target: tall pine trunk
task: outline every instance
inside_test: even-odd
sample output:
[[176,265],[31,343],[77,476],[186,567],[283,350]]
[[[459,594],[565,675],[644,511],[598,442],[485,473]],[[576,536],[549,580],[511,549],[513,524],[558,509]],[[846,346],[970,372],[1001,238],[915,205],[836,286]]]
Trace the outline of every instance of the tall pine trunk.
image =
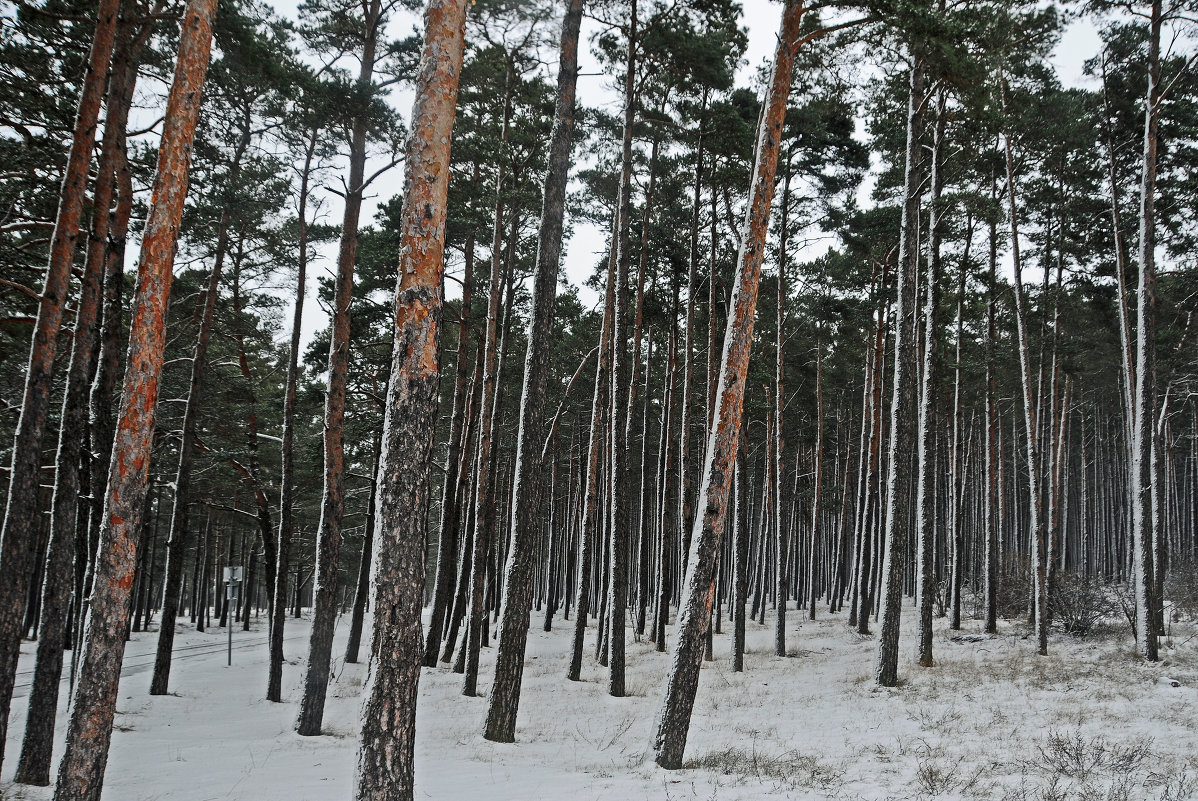
[[[637,42],[637,1],[632,0],[624,85],[624,116],[616,241],[617,256],[614,294],[609,431],[611,472],[607,502],[610,506],[607,623],[608,694],[614,697],[623,697],[625,693],[625,675],[628,544],[631,530],[629,509],[631,501],[627,446],[629,417],[635,387],[630,360],[639,359],[639,352],[630,352],[628,340],[629,316],[628,278],[631,260],[630,248],[633,130],[635,121]],[[646,214],[652,197],[646,195]],[[628,386],[627,395],[620,390]]]
[[281,702],[284,629],[286,616],[291,541],[294,529],[293,507],[295,486],[294,469],[294,438],[296,401],[308,254],[308,234],[307,207],[313,160],[320,130],[315,128],[310,134],[300,179],[298,215],[297,274],[287,372],[285,382],[281,449],[281,463],[279,530],[277,539],[274,584],[270,589],[270,632],[267,701]]
[[898,259],[892,388],[885,499],[883,530],[879,594],[880,612],[878,646],[874,672],[875,681],[881,686],[894,687],[898,681],[898,648],[903,586],[907,552],[911,487],[908,479],[916,433],[917,399],[916,321],[918,313],[916,298],[916,278],[919,262],[919,204],[923,170],[921,153],[925,114],[925,67],[922,54],[914,53],[910,78],[903,210]]
[[1163,535],[1161,531],[1157,455],[1155,364],[1156,303],[1155,246],[1155,202],[1160,99],[1160,49],[1162,0],[1153,0],[1150,21],[1148,52],[1148,84],[1146,98],[1141,174],[1135,362],[1131,474],[1131,509],[1132,555],[1135,598],[1136,649],[1145,660],[1156,661],[1158,657],[1157,630],[1157,571],[1162,567],[1156,558]]
[[70,276],[79,233],[98,118],[117,28],[120,0],[101,0],[97,8],[97,20],[76,112],[73,135],[61,185],[48,265],[34,329],[13,448],[7,502],[0,540],[0,757],[2,761],[30,581],[36,559],[40,519],[39,483],[41,464],[41,444],[49,410],[57,339],[69,291]]
[[[484,617],[488,613],[485,607],[486,579],[489,569],[488,553],[492,544],[492,511],[496,503],[493,482],[496,466],[492,449],[494,434],[498,363],[500,307],[503,291],[503,264],[504,188],[507,154],[501,151],[497,170],[487,307],[483,356],[483,379],[479,425],[474,508],[473,548],[464,673],[463,695],[475,696]],[[514,68],[508,60],[506,74],[506,89],[500,147],[506,149],[512,110]]]
[[374,540],[374,618],[369,675],[363,694],[359,756],[355,779],[357,801],[412,801],[414,790],[415,715],[422,653],[421,611],[425,578],[425,552],[432,448],[436,426],[445,226],[451,140],[463,54],[466,0],[431,0],[425,11],[425,36],[408,141],[395,314],[395,332],[378,479],[378,516]]
[[940,252],[940,226],[943,180],[940,146],[943,140],[945,123],[943,92],[937,92],[938,104],[933,147],[930,158],[931,180],[928,239],[929,245],[924,285],[923,338],[923,367],[920,379],[917,440],[918,464],[916,507],[916,596],[918,616],[917,651],[919,666],[933,667],[933,605],[936,588],[935,553],[936,502],[934,397],[936,390],[936,372],[938,357],[937,331],[941,273]]
[[[357,108],[353,119],[348,177],[333,301],[324,420],[324,478],[313,593],[313,614],[303,692],[295,730],[302,736],[320,735],[332,659],[332,643],[337,613],[338,564],[344,513],[344,452],[343,433],[349,365],[350,331],[350,306],[352,301],[353,275],[357,251],[359,219],[363,197],[369,123],[368,108]],[[364,36],[357,85],[364,98],[371,84],[380,32],[381,0],[370,0],[369,5],[362,4]]]
[[471,460],[462,453],[469,453],[467,411],[469,397],[467,389],[466,356],[469,350],[471,309],[474,278],[474,237],[471,232],[466,239],[455,368],[455,385],[450,435],[442,497],[442,511],[439,522],[437,562],[433,601],[426,637],[423,665],[430,668],[436,666],[447,614],[450,614],[454,595],[461,520],[460,511],[464,502],[463,491]]
[[792,69],[804,6],[792,0],[784,7],[775,61],[758,130],[756,157],[725,338],[717,395],[717,406],[708,435],[698,507],[703,513],[695,521],[673,652],[653,745],[656,764],[671,770],[682,766],[707,629],[710,624],[714,590],[713,579],[716,559],[728,518],[730,487],[736,460],[743,409],[744,387],[748,367],[762,262],[764,255],[784,118],[791,85]]
[[[1033,394],[1028,336],[1028,314],[1022,274],[1022,262],[1019,235],[1014,166],[1010,135],[1004,135],[1004,148],[1013,269],[1015,286],[1015,313],[1020,366],[1020,379],[1024,421],[1032,554],[1033,598],[1032,608],[1039,655],[1047,655],[1048,620],[1047,555],[1047,529],[1043,509],[1042,478],[1040,470],[1037,417],[1037,407]],[[1003,79],[1003,94],[1005,107],[1006,83]]]
[[210,53],[216,0],[190,0],[183,19],[175,76],[168,99],[149,213],[142,240],[138,287],[130,331],[129,362],[125,375],[110,468],[91,605],[85,626],[81,667],[69,714],[64,753],[59,766],[54,801],[99,801],[110,742],[129,615],[128,600],[136,559],[136,539],[142,516],[154,429],[155,409],[165,348],[165,322],[177,236],[187,190],[191,150]]
[[41,596],[37,654],[23,742],[15,778],[16,782],[44,786],[50,784],[50,765],[64,649],[67,642],[73,571],[81,487],[80,466],[87,421],[89,383],[98,351],[95,346],[100,324],[108,252],[107,241],[117,168],[123,154],[126,127],[136,76],[140,51],[149,32],[148,26],[136,31],[127,23],[119,28],[105,104],[106,115],[93,202],[93,212],[83,282],[83,293],[77,310],[71,356],[61,414],[50,531]]
[[366,609],[368,603],[370,576],[370,571],[377,502],[377,476],[381,444],[380,437],[377,433],[374,439],[370,489],[360,559],[345,655],[345,663],[358,663],[359,653]]
[[[542,441],[544,434],[545,399],[563,232],[565,194],[568,181],[575,119],[575,98],[578,70],[578,45],[583,5],[582,0],[568,0],[560,39],[557,100],[544,191],[544,197],[533,286],[532,309],[529,322],[512,495],[511,543],[505,573],[499,645],[484,735],[488,739],[509,743],[514,737],[532,592],[531,559],[541,519]],[[577,616],[585,626],[585,613]]]

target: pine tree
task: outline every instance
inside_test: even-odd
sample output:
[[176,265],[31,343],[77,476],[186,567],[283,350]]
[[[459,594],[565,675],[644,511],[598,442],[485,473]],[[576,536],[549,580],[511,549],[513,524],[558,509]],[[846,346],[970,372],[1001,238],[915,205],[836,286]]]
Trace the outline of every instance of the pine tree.
[[143,508],[165,339],[164,311],[169,294],[177,236],[187,190],[191,150],[211,47],[215,0],[190,0],[183,18],[175,76],[168,99],[150,210],[142,240],[138,288],[132,320],[128,368],[125,375],[109,476],[92,599],[82,644],[83,659],[70,707],[65,747],[54,793],[54,801],[99,801],[116,707],[116,698],[129,616],[128,600],[136,558],[136,537]]
[[379,471],[378,519],[374,543],[374,620],[369,678],[365,687],[355,797],[361,801],[406,801],[413,798],[416,701],[423,648],[420,613],[425,576],[424,549],[439,370],[438,345],[440,333],[444,234],[451,137],[462,62],[466,4],[460,0],[433,1],[425,10],[425,39],[418,76],[405,167],[406,175],[395,313],[395,337]]

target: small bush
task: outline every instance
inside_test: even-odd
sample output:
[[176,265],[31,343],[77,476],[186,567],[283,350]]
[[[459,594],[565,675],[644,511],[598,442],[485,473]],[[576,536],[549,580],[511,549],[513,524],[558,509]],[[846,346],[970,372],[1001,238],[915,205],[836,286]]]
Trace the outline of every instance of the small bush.
[[998,615],[1004,619],[1026,619],[1031,597],[1031,573],[1027,558],[1017,553],[1006,553],[1002,561],[1006,569],[997,582],[996,603]]
[[1171,611],[1175,619],[1182,616],[1192,619],[1198,618],[1198,559],[1186,558],[1176,560],[1169,564],[1166,574],[1164,591],[1165,595],[1166,611]]
[[[1151,739],[1129,744],[1114,742],[1103,736],[1087,737],[1078,731],[1068,733],[1052,732],[1036,745],[1036,756],[1022,764],[1022,775],[1018,787],[1008,787],[1002,801],[1132,801],[1136,799],[1159,798],[1163,801],[1175,801],[1192,787],[1187,771],[1158,774],[1149,770],[1149,765],[1159,769],[1165,767],[1151,749]],[[1143,795],[1143,789],[1157,788],[1153,795]]]
[[1098,773],[1113,776],[1125,776],[1136,771],[1151,753],[1151,740],[1126,746],[1111,742],[1101,735],[1087,739],[1079,733],[1070,734],[1050,733],[1045,741],[1038,745],[1039,757],[1036,766],[1052,776],[1061,776],[1085,782]]
[[1060,573],[1053,584],[1050,599],[1050,609],[1054,626],[1065,633],[1080,638],[1092,634],[1103,624],[1118,616],[1119,605],[1112,589],[1092,579],[1085,578],[1075,573]]

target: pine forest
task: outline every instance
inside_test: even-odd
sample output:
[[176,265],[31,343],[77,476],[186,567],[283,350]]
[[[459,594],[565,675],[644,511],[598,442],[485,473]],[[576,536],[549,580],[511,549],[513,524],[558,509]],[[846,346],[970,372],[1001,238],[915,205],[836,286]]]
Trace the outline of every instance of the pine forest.
[[833,800],[1192,801],[1198,798],[1198,1],[1168,0],[274,0],[0,0],[0,798],[16,801]]

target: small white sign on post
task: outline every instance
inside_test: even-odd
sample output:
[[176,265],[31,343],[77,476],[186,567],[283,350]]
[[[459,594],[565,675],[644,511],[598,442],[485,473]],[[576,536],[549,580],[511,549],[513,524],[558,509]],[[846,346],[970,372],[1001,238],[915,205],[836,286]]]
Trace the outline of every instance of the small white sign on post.
[[[241,585],[244,579],[244,566],[226,566],[223,570],[223,578],[226,584],[226,592],[227,604],[239,598]],[[233,616],[227,612],[225,616],[227,627],[228,640],[227,659],[227,665],[231,666],[232,635],[233,625]]]

